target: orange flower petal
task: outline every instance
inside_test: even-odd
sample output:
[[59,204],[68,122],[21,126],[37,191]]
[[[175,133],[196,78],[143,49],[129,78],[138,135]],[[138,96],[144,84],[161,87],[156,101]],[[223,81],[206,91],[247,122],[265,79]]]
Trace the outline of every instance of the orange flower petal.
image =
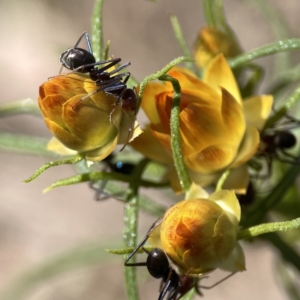
[[[143,100],[141,104],[141,106],[143,109],[148,118],[152,124],[158,124],[161,122],[156,106],[156,95],[166,91],[166,85],[159,83],[151,82],[146,85],[143,95]],[[173,89],[170,90],[173,91]]]

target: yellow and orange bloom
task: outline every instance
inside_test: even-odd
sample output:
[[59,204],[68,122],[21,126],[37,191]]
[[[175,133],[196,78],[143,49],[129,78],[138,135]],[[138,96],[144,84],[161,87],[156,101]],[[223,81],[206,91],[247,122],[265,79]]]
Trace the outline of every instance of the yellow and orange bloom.
[[192,192],[187,194],[187,198],[171,207],[165,214],[159,228],[160,232],[160,241],[161,247],[169,257],[174,266],[180,274],[199,275],[204,274],[218,268],[232,272],[245,271],[245,260],[243,251],[237,240],[237,235],[241,212],[239,203],[233,191],[225,190],[216,192],[209,196],[205,191],[195,185],[191,186]]
[[[255,153],[259,144],[259,133],[268,117],[271,110],[273,99],[270,95],[256,96],[242,100],[239,89],[233,74],[223,55],[217,55],[208,65],[202,81],[191,72],[183,68],[175,67],[167,73],[178,80],[181,86],[180,119],[180,131],[183,157],[190,174],[192,181],[202,186],[206,186],[216,182],[222,173],[228,169],[232,170],[223,188],[232,189],[244,193],[248,184],[249,178],[247,168],[245,164]],[[146,156],[159,162],[169,165],[169,176],[175,191],[180,192],[181,188],[173,164],[172,153],[170,141],[170,114],[173,95],[173,89],[170,83],[163,84],[155,82],[150,82],[145,89],[141,106],[145,112],[150,121],[143,134],[133,141],[132,146]]]
[[[84,153],[89,160],[101,160],[108,156],[114,149],[117,144],[123,144],[127,142],[129,132],[135,120],[135,115],[128,115],[120,106],[115,106],[116,98],[112,95],[108,94],[102,91],[92,94],[97,88],[94,82],[82,74],[73,73],[66,75],[58,76],[51,79],[40,86],[38,102],[46,124],[49,129],[56,139],[66,147],[77,152]],[[57,143],[52,142],[49,150],[57,148]],[[134,133],[132,132],[131,136],[136,135],[138,130]]]
[[209,61],[217,55],[221,53],[227,58],[234,57],[242,52],[238,42],[232,32],[230,35],[216,28],[212,27],[204,27],[199,31],[197,39],[195,44],[194,51],[194,57],[196,61],[198,68],[202,69],[206,67]]

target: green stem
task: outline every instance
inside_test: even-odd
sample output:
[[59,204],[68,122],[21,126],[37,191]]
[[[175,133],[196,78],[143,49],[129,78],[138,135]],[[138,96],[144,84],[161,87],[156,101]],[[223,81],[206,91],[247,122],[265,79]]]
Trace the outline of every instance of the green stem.
[[[55,188],[81,183],[88,182],[95,182],[100,180],[115,181],[119,181],[123,182],[130,183],[133,179],[131,175],[126,175],[121,173],[109,172],[90,172],[88,173],[80,174],[72,176],[71,177],[62,179],[55,182],[43,191],[47,192]],[[151,188],[160,188],[167,187],[171,184],[168,182],[154,182],[146,180],[139,179],[137,184],[141,187]]]
[[[135,248],[137,243],[138,216],[138,191],[139,187],[138,184],[138,179],[141,177],[144,170],[148,163],[148,159],[143,159],[136,167],[133,173],[133,175],[137,180],[132,180],[129,187],[127,199],[125,207],[124,224],[123,239],[125,247],[131,247]],[[126,288],[127,298],[131,300],[137,300],[139,299],[137,287],[136,269],[133,267],[124,267],[125,281]],[[135,261],[135,257],[133,257],[133,262]],[[124,256],[124,260],[128,257]]]
[[64,164],[74,164],[79,162],[84,159],[84,156],[81,155],[81,153],[70,158],[63,159],[55,161],[52,161],[46,164],[45,164],[36,171],[32,176],[22,182],[28,183],[29,182],[30,182],[35,179],[43,173],[43,172],[52,167],[57,166]]
[[194,61],[192,60],[188,57],[182,57],[184,56],[176,58],[167,65],[159,71],[156,72],[156,73],[146,76],[142,82],[140,83],[139,90],[138,98],[137,111],[138,111],[142,100],[144,91],[147,84],[151,81],[156,80],[160,77],[166,73],[173,67],[180,63],[185,62],[190,62]]
[[286,231],[298,229],[300,228],[300,218],[296,218],[296,219],[290,221],[278,222],[274,222],[262,224],[245,229],[240,230],[238,233],[238,239],[244,239],[256,237],[256,236],[268,233],[282,231]]
[[[180,46],[183,53],[185,57],[189,57],[192,61],[192,56],[187,45],[185,41],[181,27],[177,18],[175,15],[171,15],[170,18],[174,33],[178,43]],[[193,66],[194,65],[190,62],[186,62],[186,67],[192,70]]]
[[216,187],[215,192],[221,191],[224,184],[224,183],[228,177],[230,173],[230,170],[228,170],[224,172],[218,181]]
[[285,102],[281,107],[281,108],[276,111],[276,113],[269,118],[268,119],[263,129],[263,131],[271,127],[283,117],[288,113],[288,111],[292,109],[300,100],[300,84],[294,91],[293,93]]
[[232,30],[228,24],[224,10],[223,4],[223,0],[215,0],[215,13],[216,17],[215,17],[219,24],[218,24],[225,32],[229,37],[234,38],[234,34]]
[[[120,255],[131,254],[135,249],[135,247],[129,247],[125,248],[121,248],[111,249],[106,249],[107,252],[113,254]],[[144,250],[142,249],[145,249],[150,252],[151,251],[153,250],[153,247],[149,246],[144,246],[138,250],[137,251],[136,253],[144,253]]]
[[215,4],[213,0],[202,0],[204,13],[205,18],[206,22],[209,27],[216,27],[216,22],[214,14],[214,6]]
[[41,113],[39,108],[37,104],[32,100],[28,98],[28,99],[19,100],[6,103],[0,105],[0,117],[6,117],[19,114],[31,114],[37,116],[41,116]]
[[284,106],[287,110],[290,110],[292,108],[299,102],[300,98],[300,85],[298,85],[298,86],[294,91],[293,93],[288,99],[285,103]]
[[11,152],[11,151],[29,154],[33,155],[37,155],[53,157],[57,157],[59,154],[47,150],[47,145],[50,139],[45,139],[43,138],[30,136],[21,134],[3,133],[0,132],[0,150]]
[[181,186],[184,191],[188,191],[191,185],[191,180],[189,176],[188,171],[185,165],[181,144],[180,129],[180,122],[179,120],[180,108],[181,88],[178,80],[167,75],[164,75],[158,78],[164,81],[169,81],[173,86],[174,92],[172,106],[171,110],[170,125],[171,145],[174,163]]
[[[275,40],[281,40],[287,38],[291,33],[287,25],[286,21],[283,17],[282,12],[278,9],[276,9],[276,5],[270,4],[269,0],[262,1],[260,0],[250,1],[246,0],[242,1],[247,5],[254,7],[259,12],[270,27],[272,29]],[[277,77],[283,71],[290,67],[290,58],[288,53],[282,53],[276,57],[275,66],[274,64],[275,69],[272,73]]]
[[103,25],[102,23],[103,19],[103,15],[102,13],[104,0],[96,0],[95,3],[92,16],[92,41],[93,53],[96,59],[96,61],[103,60],[104,60],[103,41]]
[[228,60],[229,64],[232,69],[236,68],[241,67],[258,58],[273,54],[274,54],[287,51],[295,50],[300,48],[300,40],[299,38],[295,38],[293,39],[287,39],[283,40],[273,43],[267,45],[253,50],[247,53],[242,54],[238,56],[233,59]]

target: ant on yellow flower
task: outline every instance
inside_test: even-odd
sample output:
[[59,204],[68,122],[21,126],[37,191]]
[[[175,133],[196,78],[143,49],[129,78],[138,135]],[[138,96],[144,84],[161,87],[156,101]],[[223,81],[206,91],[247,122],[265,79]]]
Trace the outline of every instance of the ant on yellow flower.
[[[101,161],[113,151],[117,144],[124,144],[123,148],[129,143],[132,138],[141,132],[136,121],[137,97],[134,90],[127,87],[127,82],[130,77],[130,72],[118,73],[131,64],[129,62],[118,67],[116,65],[122,60],[119,58],[97,62],[93,54],[88,34],[84,32],[74,46],[63,52],[59,58],[62,65],[61,72],[64,67],[72,71],[67,74],[52,77],[40,86],[38,103],[47,126],[53,134],[65,147],[85,154],[88,160]],[[87,50],[77,47],[84,37],[87,44]]]
[[[126,84],[131,74],[128,72],[120,73],[118,72],[130,65],[130,61],[118,67],[111,71],[106,71],[109,69],[117,65],[121,60],[121,58],[117,58],[109,60],[99,61],[97,62],[93,53],[88,33],[84,32],[73,47],[68,49],[61,54],[60,59],[62,66],[60,72],[65,68],[71,70],[72,72],[89,73],[89,77],[94,81],[96,86],[100,87],[86,97],[88,97],[98,92],[103,91],[106,93],[114,95],[117,99],[115,103],[115,106],[121,105],[124,111],[129,114],[132,114],[136,112],[137,104],[137,99],[135,91],[127,86]],[[83,38],[85,38],[88,50],[77,47]],[[74,108],[78,105],[80,101],[78,101]],[[100,68],[96,68],[97,66],[101,66],[105,65]],[[84,98],[80,99],[84,101]]]
[[[213,200],[199,198],[186,200],[177,203],[168,210],[163,217],[154,222],[145,237],[128,257],[125,262],[125,266],[146,266],[151,276],[162,279],[158,300],[177,300],[181,298],[193,288],[195,288],[198,294],[202,295],[199,289],[204,288],[209,289],[219,284],[237,272],[245,269],[231,268],[227,264],[226,269],[224,263],[236,260],[235,255],[240,249],[236,239],[236,234],[237,224],[232,216],[228,215],[218,203]],[[230,274],[212,286],[208,287],[198,285],[200,280],[207,277],[206,274],[220,267],[232,272]],[[129,261],[137,252],[141,248],[148,254],[146,262],[129,263]],[[143,247],[149,237],[157,246],[157,239],[160,246],[148,251]],[[214,196],[226,195],[236,205],[238,205],[238,201],[232,192],[223,192]],[[242,265],[244,264],[243,255],[238,255]]]

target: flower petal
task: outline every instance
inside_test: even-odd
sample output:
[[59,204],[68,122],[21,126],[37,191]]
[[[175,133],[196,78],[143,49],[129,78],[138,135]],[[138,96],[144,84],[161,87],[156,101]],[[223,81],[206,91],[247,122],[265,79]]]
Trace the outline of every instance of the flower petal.
[[166,85],[160,83],[152,82],[151,82],[146,85],[143,95],[143,99],[141,105],[145,113],[152,124],[158,124],[161,122],[160,117],[157,111],[156,104],[156,100],[155,95],[157,95],[161,93],[166,91]]
[[[76,105],[81,98],[80,94],[72,98],[65,103],[63,107],[63,118],[67,127],[73,136],[77,139],[81,141],[85,148],[85,151],[93,150],[103,146],[109,141],[113,141],[116,136],[118,132],[117,128],[112,124],[110,124],[109,115],[107,111],[99,110],[91,98],[87,98],[79,103],[74,111],[74,107],[75,103]],[[118,112],[114,112],[115,115]],[[76,148],[70,147],[74,149]]]
[[43,118],[47,126],[57,139],[63,143],[66,147],[77,151],[80,152],[87,150],[86,147],[88,147],[91,145],[86,145],[82,144],[82,141],[81,141],[75,137],[67,130],[66,130],[58,125],[58,124],[47,118]]
[[242,104],[242,100],[238,86],[232,71],[229,66],[226,60],[222,54],[215,56],[215,58],[211,60],[207,67],[203,80],[205,82],[216,89],[220,89],[220,86],[224,88],[235,98],[238,103]]
[[266,121],[269,116],[272,109],[273,101],[273,96],[271,95],[260,95],[262,96],[257,96],[245,99],[243,103],[245,116],[248,123],[249,123],[254,126],[259,130],[262,130],[264,126]]
[[155,161],[162,162],[160,163],[167,164],[173,164],[173,161],[171,156],[167,154],[165,150],[161,145],[154,137],[150,128],[150,127],[149,123],[144,130],[144,132],[132,141],[130,144],[134,149],[142,153],[147,157]]
[[61,155],[74,155],[78,152],[73,150],[72,150],[68,148],[63,144],[55,137],[52,137],[48,143],[47,146],[47,150],[49,150],[53,152],[57,153]]
[[238,200],[233,190],[221,190],[210,195],[208,199],[217,203],[223,210],[227,212],[233,223],[237,225],[240,220],[241,216],[241,208]]
[[231,169],[228,177],[224,183],[223,185],[223,189],[235,190],[236,193],[241,194],[246,194],[247,189],[249,182],[249,174],[247,164],[244,164],[237,168]]
[[231,168],[235,168],[243,164],[249,160],[256,152],[259,145],[260,140],[260,136],[258,131],[254,126],[250,125],[248,125],[246,129],[245,135],[237,155],[232,165],[231,164]]
[[238,242],[230,255],[224,263],[219,266],[220,269],[231,272],[237,272],[244,271],[246,270],[245,263],[245,258],[243,250],[239,243]]
[[191,199],[195,199],[199,198],[206,199],[210,196],[209,195],[201,186],[196,184],[193,182],[190,188],[187,192],[185,196],[185,200]]
[[96,161],[100,161],[104,159],[110,154],[112,153],[115,148],[117,144],[118,139],[118,135],[114,140],[111,141],[107,144],[102,147],[92,151],[86,152],[86,156],[87,160]]

